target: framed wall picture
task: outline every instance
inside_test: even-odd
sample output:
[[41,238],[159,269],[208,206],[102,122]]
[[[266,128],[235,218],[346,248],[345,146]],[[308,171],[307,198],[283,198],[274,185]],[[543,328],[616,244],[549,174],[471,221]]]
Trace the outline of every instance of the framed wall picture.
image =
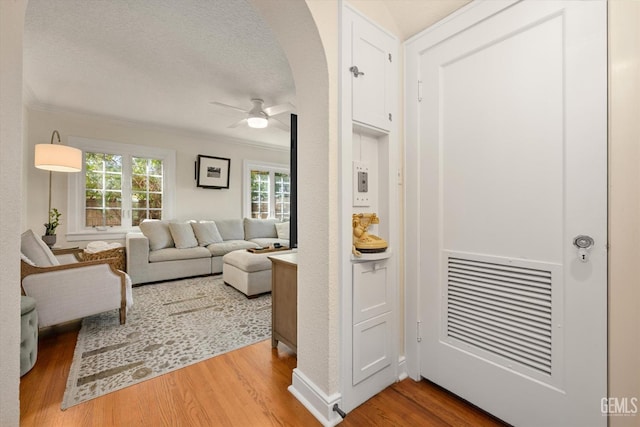
[[196,166],[196,174],[197,186],[202,188],[225,189],[229,189],[230,163],[230,159],[203,155],[198,155]]

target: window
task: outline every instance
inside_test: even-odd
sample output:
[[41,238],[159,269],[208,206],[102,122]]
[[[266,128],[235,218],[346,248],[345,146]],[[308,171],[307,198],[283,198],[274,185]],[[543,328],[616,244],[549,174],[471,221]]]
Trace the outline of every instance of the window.
[[110,226],[122,226],[122,156],[102,153],[84,152],[85,163],[85,227]]
[[244,216],[252,218],[276,218],[282,221],[288,221],[290,217],[290,179],[288,167],[284,165],[253,162],[245,162],[244,169]]
[[126,232],[138,226],[146,218],[159,219],[171,217],[173,210],[175,151],[148,147],[70,137],[69,144],[83,150],[84,160],[83,172],[69,176],[69,223],[67,240],[95,240],[98,234],[106,239],[123,238]]
[[132,188],[132,225],[137,226],[145,219],[162,219],[163,179],[163,161],[159,159],[150,159],[133,157],[132,180],[131,186]]

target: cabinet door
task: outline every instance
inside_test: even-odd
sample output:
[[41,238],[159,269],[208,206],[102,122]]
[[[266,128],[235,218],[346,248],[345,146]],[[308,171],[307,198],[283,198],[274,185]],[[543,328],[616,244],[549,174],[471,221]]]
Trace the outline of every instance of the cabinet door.
[[389,312],[354,325],[353,330],[353,386],[372,376],[387,367],[391,365],[392,357],[391,358],[393,342],[391,328],[391,313]]
[[352,24],[352,62],[349,66],[357,66],[360,73],[356,78],[352,73],[352,101],[353,109],[352,116],[353,120],[368,125],[388,131],[391,124],[391,98],[393,87],[393,63],[396,59],[392,53],[395,52],[395,40],[390,36],[370,23],[355,15]]
[[353,265],[353,325],[391,310],[392,294],[391,283],[388,276],[387,260],[358,263]]

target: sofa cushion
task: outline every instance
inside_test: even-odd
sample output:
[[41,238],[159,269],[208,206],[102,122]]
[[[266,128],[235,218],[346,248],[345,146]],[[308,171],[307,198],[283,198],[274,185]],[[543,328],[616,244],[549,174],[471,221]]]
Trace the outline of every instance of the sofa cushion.
[[149,256],[149,263],[157,262],[178,260],[202,258],[206,258],[211,257],[211,253],[206,248],[200,247],[194,247],[183,249],[171,248],[166,248],[153,251],[150,251]]
[[176,248],[181,249],[192,248],[198,246],[198,242],[194,234],[193,228],[191,223],[184,223],[171,222],[169,225],[169,229],[174,242]]
[[244,224],[244,239],[249,240],[257,238],[263,238],[267,237],[276,238],[277,234],[275,224],[281,222],[276,219],[264,219],[244,218],[243,222]]
[[199,245],[200,246],[207,246],[213,243],[220,243],[224,241],[214,221],[201,221],[197,223],[191,223],[192,228]]
[[277,223],[275,224],[277,236],[280,239],[290,240],[290,222],[288,221],[286,222]]
[[243,240],[245,239],[242,219],[227,219],[225,220],[215,220],[216,226],[221,236],[224,241],[231,240]]
[[46,244],[30,229],[21,234],[21,250],[22,254],[38,267],[44,267],[60,265],[61,264]]
[[252,239],[248,241],[255,243],[260,247],[265,247],[263,248],[271,247],[274,243],[278,243],[282,246],[284,246],[288,247],[289,245],[289,240],[284,239],[272,238],[255,238],[257,239]]
[[256,243],[250,242],[243,240],[227,240],[221,243],[216,243],[206,246],[212,256],[223,256],[228,253],[234,251],[244,249],[255,248],[259,247]]
[[149,246],[152,251],[160,249],[174,247],[174,242],[169,227],[169,222],[161,220],[154,220],[144,219],[139,226],[141,231],[149,239]]

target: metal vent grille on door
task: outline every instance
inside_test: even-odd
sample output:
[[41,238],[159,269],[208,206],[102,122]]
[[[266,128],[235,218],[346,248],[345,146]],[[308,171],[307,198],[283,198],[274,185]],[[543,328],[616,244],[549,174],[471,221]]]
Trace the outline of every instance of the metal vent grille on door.
[[551,375],[552,345],[551,329],[552,325],[552,307],[551,294],[552,272],[548,271],[453,257],[448,257],[447,272],[447,318],[446,326],[447,336],[532,369],[540,373]]

